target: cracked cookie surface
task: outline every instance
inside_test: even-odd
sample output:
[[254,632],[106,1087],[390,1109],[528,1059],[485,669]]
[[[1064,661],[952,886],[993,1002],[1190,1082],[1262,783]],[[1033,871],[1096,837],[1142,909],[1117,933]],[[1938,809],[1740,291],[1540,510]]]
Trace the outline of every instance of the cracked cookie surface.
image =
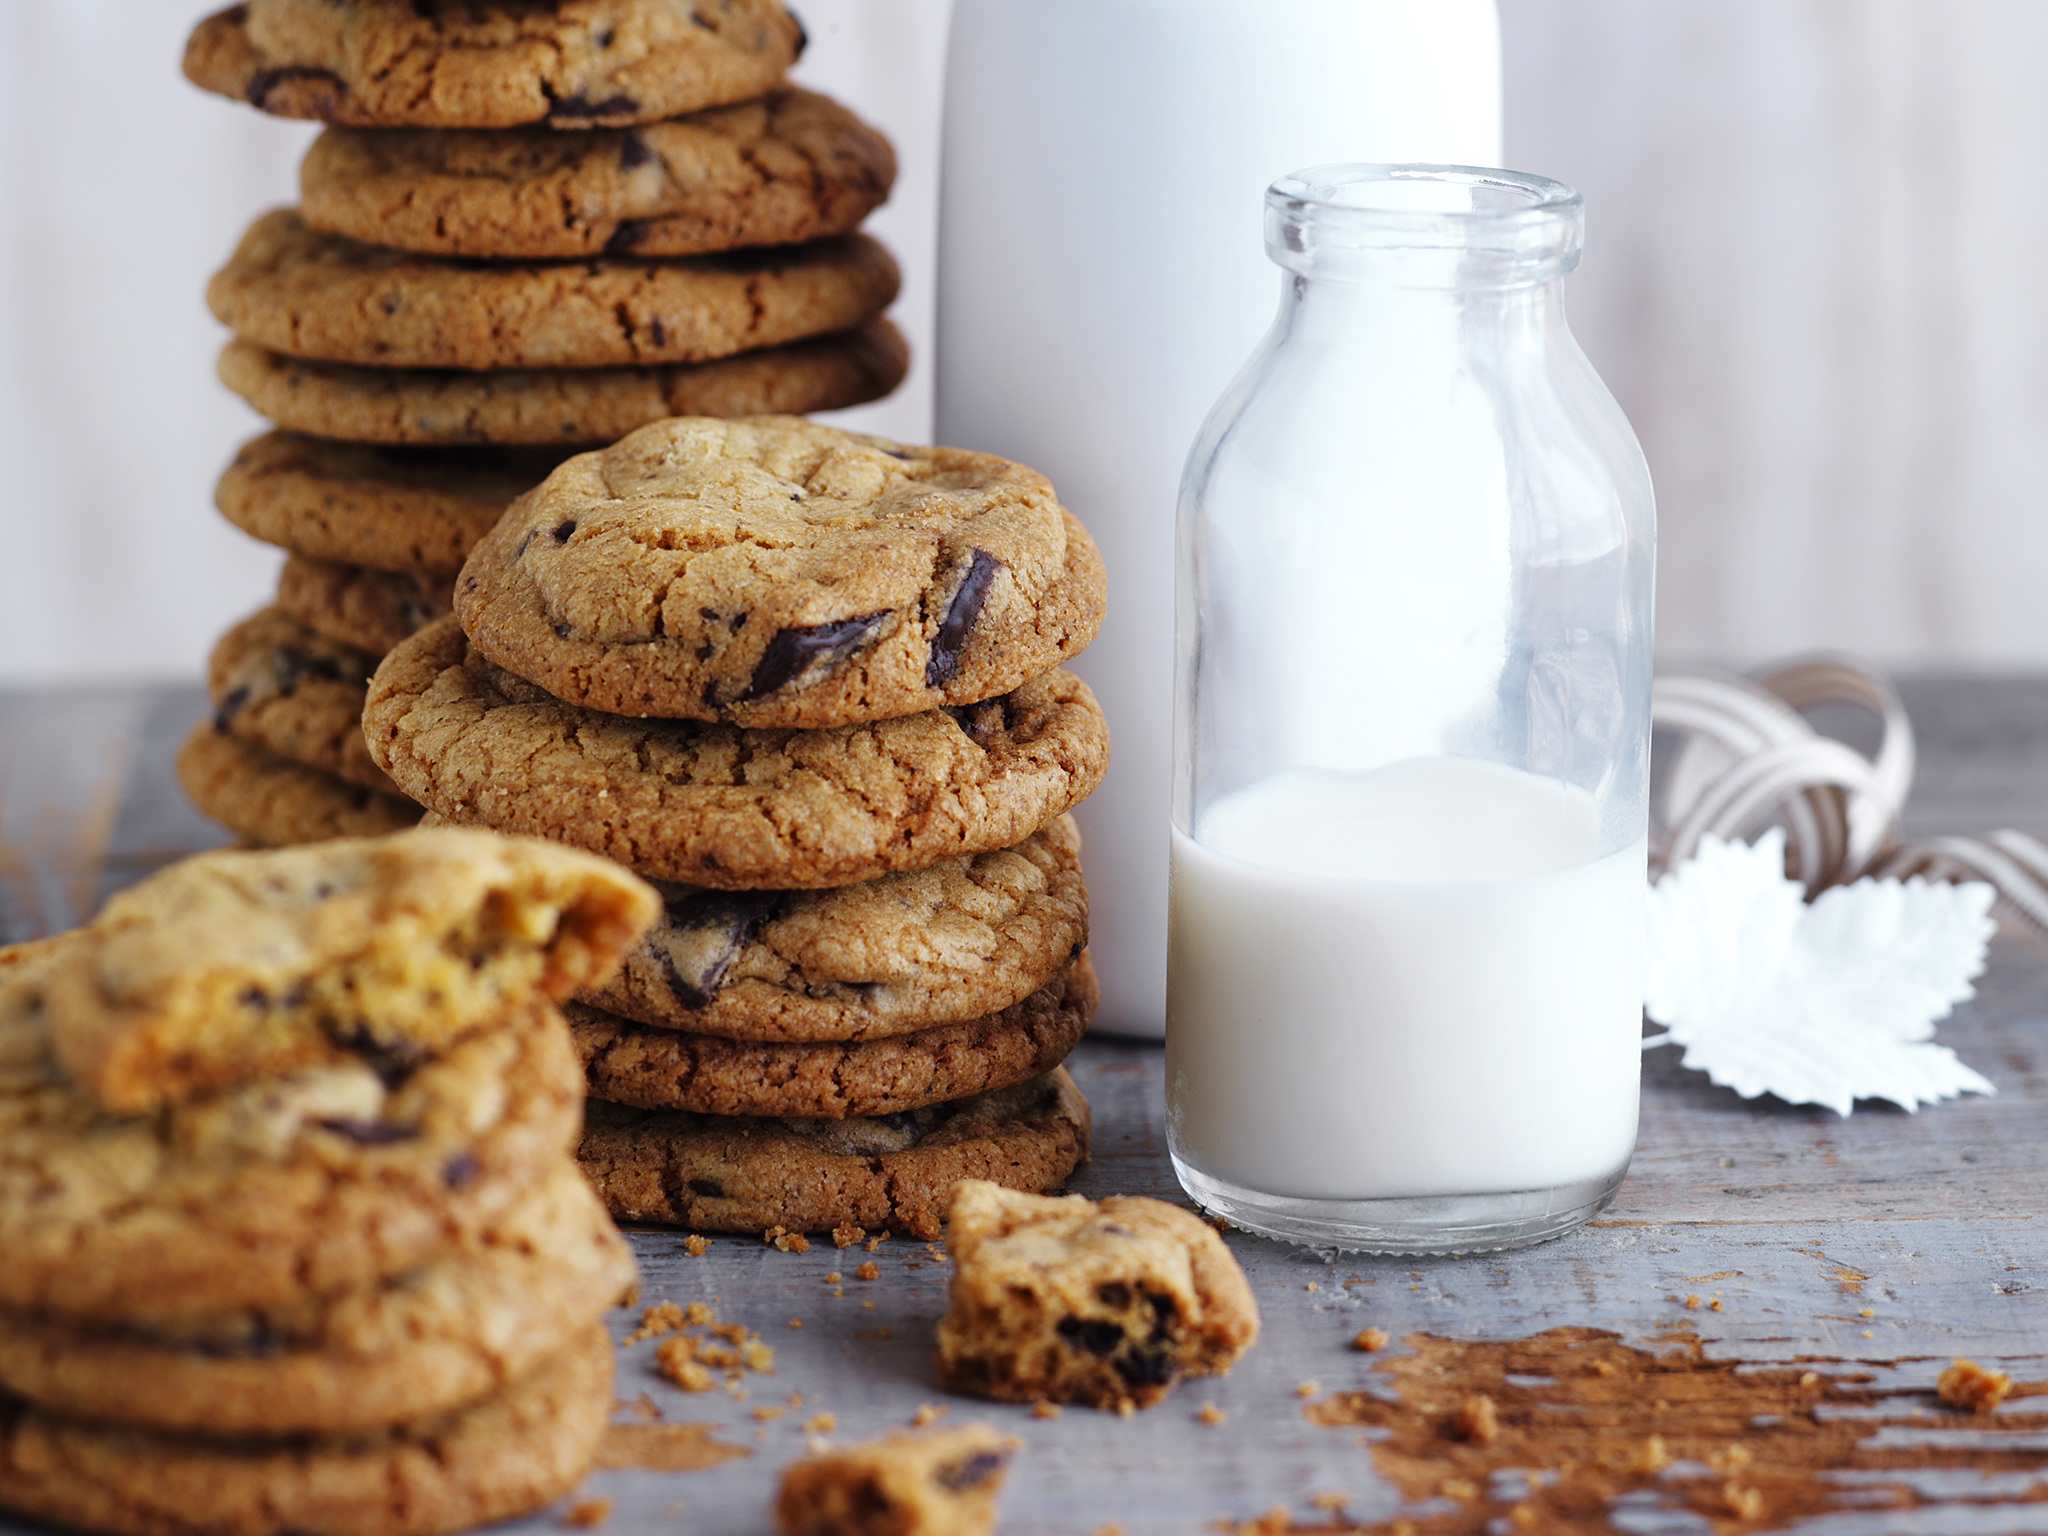
[[418,822],[421,808],[412,800],[354,785],[332,774],[293,761],[252,742],[218,732],[210,721],[202,721],[188,734],[174,762],[181,787],[197,810],[255,847],[281,847],[341,837],[378,835],[404,830]]
[[946,1219],[946,1249],[952,1262],[948,1309],[938,1328],[938,1380],[949,1389],[1007,1401],[1072,1401],[1106,1407],[1155,1404],[1182,1376],[1220,1374],[1255,1340],[1258,1312],[1241,1269],[1216,1231],[1191,1211],[1144,1197],[1109,1196],[1098,1204],[1077,1196],[1044,1199],[982,1180],[954,1189]]
[[549,0],[511,6],[485,0],[249,0],[201,20],[187,42],[183,68],[192,83],[276,115],[368,127],[503,128],[534,124],[562,130],[645,122],[755,97],[776,85],[803,48],[803,29],[777,0]]
[[1080,837],[1072,818],[1060,815],[1017,845],[847,886],[811,891],[713,891],[673,884],[661,888],[665,911],[609,981],[583,992],[582,1001],[646,1024],[697,1034],[766,1042],[873,1040],[980,1017],[1012,1006],[1061,973],[1087,942],[1087,898],[1079,863]]
[[367,682],[378,656],[320,634],[273,605],[241,621],[220,637],[209,657],[207,683],[215,730],[254,744],[291,761],[395,798],[402,792],[370,758],[360,723]]
[[1098,1001],[1095,978],[1084,955],[1061,976],[1011,1007],[989,1016],[876,1041],[781,1044],[742,1042],[652,1028],[572,1002],[565,1009],[592,1094],[601,1099],[648,1109],[676,1109],[705,1114],[838,1118],[888,1115],[1011,1086],[1051,1070],[1070,1053],[1085,1031]]
[[908,346],[892,324],[881,318],[845,332],[696,364],[588,369],[513,369],[482,371],[383,368],[295,359],[238,339],[226,344],[216,368],[221,382],[277,425],[307,435],[381,445],[581,445],[620,438],[639,427],[671,416],[739,416],[778,412],[805,413],[854,405],[885,396],[902,381],[908,369]]
[[687,721],[629,719],[568,705],[478,655],[452,618],[431,626],[388,654],[372,681],[363,721],[373,756],[407,792],[454,822],[548,837],[606,855],[647,877],[730,891],[841,886],[1015,844],[1090,793],[1108,764],[1107,729],[1093,696],[1073,675],[1057,669],[982,704],[824,730],[751,729]]
[[303,218],[312,227],[374,244],[449,256],[533,259],[607,255],[675,256],[755,246],[792,244],[851,231],[888,195],[897,168],[887,139],[823,95],[785,85],[756,100],[633,128],[566,134],[540,129],[486,131],[326,130],[308,150],[299,171]]
[[422,1267],[331,1296],[309,1296],[285,1306],[230,1313],[164,1329],[79,1324],[53,1315],[0,1309],[0,1387],[57,1412],[110,1422],[222,1436],[356,1435],[450,1411],[485,1398],[587,1332],[636,1282],[633,1257],[580,1173],[566,1162],[509,1210],[472,1230]]
[[456,611],[477,650],[568,702],[623,715],[720,720],[745,726],[834,726],[971,703],[1007,692],[1079,652],[1094,636],[1104,612],[1104,570],[1091,542],[1037,472],[989,454],[899,444],[787,417],[666,420],[566,463],[515,503],[472,553],[457,584]]
[[63,1416],[0,1395],[0,1507],[73,1528],[133,1536],[436,1536],[486,1525],[538,1508],[574,1487],[589,1468],[610,1414],[615,1363],[609,1333],[599,1324],[497,1394],[457,1413],[354,1439],[222,1439],[111,1427]]
[[215,502],[226,519],[253,537],[315,560],[352,564],[388,572],[453,577],[471,549],[517,496],[542,480],[568,454],[558,450],[508,447],[407,447],[343,442],[273,431],[244,444],[216,485]]
[[1090,1131],[1089,1108],[1063,1067],[1008,1089],[881,1118],[798,1120],[647,1111],[592,1100],[578,1160],[615,1218],[726,1232],[760,1232],[774,1226],[809,1232],[850,1224],[933,1240],[939,1236],[949,1189],[961,1178],[987,1179],[1034,1191],[1057,1187],[1086,1154]]
[[553,1006],[538,1002],[401,1075],[381,1056],[248,1085],[141,1117],[106,1112],[61,1068],[53,1051],[48,1004],[52,976],[75,937],[0,952],[0,1254],[0,1305],[111,1324],[172,1325],[240,1309],[291,1306],[306,1294],[344,1290],[416,1267],[447,1246],[452,1234],[507,1211],[575,1141],[584,1083]]
[[374,660],[420,629],[452,611],[453,578],[377,569],[367,566],[319,560],[295,554],[288,557],[280,571],[275,608],[320,636],[363,652]]
[[876,241],[856,232],[806,244],[664,259],[601,257],[569,262],[488,264],[393,250],[307,229],[295,210],[281,209],[259,216],[207,289],[212,313],[245,341],[296,358],[390,368],[475,370],[646,367],[697,363],[855,327],[880,313],[895,297],[900,280],[894,261]]

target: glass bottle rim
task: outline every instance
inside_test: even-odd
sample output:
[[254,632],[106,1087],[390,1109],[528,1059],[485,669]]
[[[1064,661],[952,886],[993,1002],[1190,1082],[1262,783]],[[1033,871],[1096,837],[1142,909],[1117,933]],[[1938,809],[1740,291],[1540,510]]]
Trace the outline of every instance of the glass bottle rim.
[[1266,191],[1268,252],[1277,263],[1302,271],[1318,256],[1461,253],[1468,278],[1477,275],[1471,260],[1476,257],[1492,282],[1539,282],[1575,267],[1583,237],[1583,199],[1573,187],[1550,178],[1502,169],[1423,163],[1335,163],[1308,167],[1277,179]]

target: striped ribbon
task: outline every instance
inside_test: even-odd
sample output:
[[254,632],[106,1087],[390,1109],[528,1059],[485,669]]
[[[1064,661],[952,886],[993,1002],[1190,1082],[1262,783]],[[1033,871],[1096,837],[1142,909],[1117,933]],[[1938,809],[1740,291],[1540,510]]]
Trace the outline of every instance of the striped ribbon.
[[[1912,726],[1892,684],[1874,669],[1841,657],[1816,657],[1791,663],[1753,677],[1683,673],[1658,675],[1653,686],[1652,726],[1683,738],[1658,779],[1650,863],[1653,878],[1695,854],[1703,836],[1736,839],[1775,819],[1787,830],[1787,874],[1805,884],[1809,899],[1826,888],[1865,877],[1986,881],[2037,934],[2048,939],[2048,845],[2010,828],[1980,838],[1942,836],[1909,845],[1898,841],[1897,826],[1915,770]],[[1877,716],[1882,731],[1874,757],[1815,731],[1800,711],[1836,703],[1862,707]]]

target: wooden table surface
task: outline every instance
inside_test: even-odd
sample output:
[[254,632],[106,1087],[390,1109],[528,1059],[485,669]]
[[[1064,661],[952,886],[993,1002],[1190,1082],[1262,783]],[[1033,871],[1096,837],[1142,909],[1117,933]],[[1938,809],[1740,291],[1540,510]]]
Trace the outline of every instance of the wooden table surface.
[[[817,1244],[801,1255],[727,1237],[693,1258],[673,1230],[636,1231],[646,1300],[705,1300],[776,1347],[774,1374],[747,1376],[739,1388],[688,1395],[655,1376],[648,1342],[621,1351],[620,1397],[647,1394],[666,1421],[716,1423],[715,1439],[747,1453],[706,1471],[593,1473],[585,1494],[614,1501],[606,1531],[764,1532],[778,1471],[805,1448],[807,1422],[830,1413],[840,1441],[906,1424],[922,1403],[996,1422],[1026,1442],[1002,1498],[1005,1532],[1200,1531],[1270,1515],[1261,1530],[1411,1524],[1416,1531],[1614,1530],[1687,1533],[1788,1527],[1843,1536],[1880,1532],[2048,1532],[2048,947],[2009,928],[1996,941],[1977,997],[1940,1025],[1939,1036],[1999,1089],[1909,1114],[1866,1104],[1852,1116],[1737,1097],[1678,1067],[1673,1049],[1647,1053],[1640,1144],[1625,1187],[1601,1221],[1519,1254],[1414,1262],[1328,1254],[1231,1234],[1265,1316],[1261,1342],[1227,1378],[1183,1384],[1162,1406],[1126,1419],[1074,1408],[1055,1418],[946,1396],[933,1385],[929,1348],[948,1273],[919,1243],[892,1240],[871,1256]],[[82,920],[105,893],[180,854],[225,840],[185,804],[169,771],[170,753],[204,705],[197,687],[0,695],[0,939],[20,939]],[[1901,686],[1922,741],[1908,835],[2014,826],[2048,837],[2048,678],[1910,678]],[[1181,1199],[1165,1157],[1159,1047],[1091,1039],[1069,1063],[1095,1109],[1096,1148],[1071,1187]],[[1997,1412],[1970,1416],[1938,1404],[1931,1387],[1956,1355],[2008,1372],[2019,1387]],[[1494,1402],[1498,1434],[1455,1412],[1479,1391]],[[1373,1355],[1348,1347],[1369,1326],[1392,1340]],[[872,1256],[880,1279],[857,1282],[854,1264]],[[559,1530],[555,1510],[515,1528]]]

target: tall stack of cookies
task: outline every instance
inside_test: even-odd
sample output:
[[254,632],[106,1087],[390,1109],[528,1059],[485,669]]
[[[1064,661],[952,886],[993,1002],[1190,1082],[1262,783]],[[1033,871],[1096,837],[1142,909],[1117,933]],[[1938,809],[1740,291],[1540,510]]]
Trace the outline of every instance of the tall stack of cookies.
[[604,1314],[634,1287],[634,1260],[573,1162],[582,1078],[555,1000],[607,973],[656,913],[654,893],[607,861],[534,841],[444,830],[278,851],[214,853],[183,862],[112,898],[88,928],[0,951],[0,1507],[73,1528],[146,1536],[199,1531],[254,1536],[316,1531],[428,1536],[487,1523],[545,1505],[582,1479],[612,1410],[613,1354]]
[[610,856],[659,885],[666,914],[612,982],[583,996],[571,1019],[593,1090],[581,1160],[615,1216],[720,1231],[940,1232],[947,1190],[965,1176],[1032,1191],[1058,1186],[1086,1150],[1087,1106],[1059,1066],[1095,1007],[1076,830],[1065,812],[1094,788],[1107,764],[1107,728],[1089,691],[1060,665],[1091,640],[1104,614],[1104,574],[1094,546],[1039,474],[987,454],[895,444],[786,417],[666,420],[568,462],[514,504],[471,554],[456,587],[455,611],[393,648],[372,680],[363,725],[375,761],[439,819],[540,835]]
[[178,763],[186,790],[205,813],[258,844],[401,828],[418,814],[355,740],[363,680],[393,643],[447,610],[461,559],[512,499],[572,453],[666,416],[824,410],[877,398],[900,383],[908,362],[903,340],[883,316],[899,284],[891,256],[857,227],[886,198],[895,170],[887,140],[836,103],[785,83],[804,35],[776,0],[250,0],[200,22],[188,44],[184,71],[195,83],[273,114],[328,122],[300,166],[301,205],[260,217],[208,290],[212,310],[235,334],[220,358],[220,378],[279,428],[243,447],[217,487],[219,509],[243,530],[290,551],[273,606],[223,636],[208,671],[216,718],[189,738]]

